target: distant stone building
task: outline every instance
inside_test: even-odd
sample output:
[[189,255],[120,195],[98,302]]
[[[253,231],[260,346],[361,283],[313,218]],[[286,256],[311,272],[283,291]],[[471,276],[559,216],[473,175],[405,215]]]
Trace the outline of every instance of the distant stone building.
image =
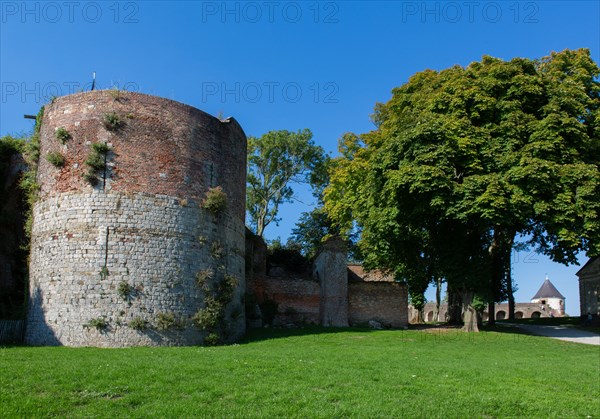
[[531,300],[532,303],[539,304],[543,311],[547,311],[553,315],[560,317],[564,316],[564,310],[565,298],[550,281],[546,275],[546,279],[538,291]]
[[[529,303],[515,303],[515,319],[528,318],[555,317],[561,317],[565,316],[564,305],[565,307],[565,298],[547,278]],[[447,315],[448,307],[446,303],[440,305],[438,317],[435,314],[435,303],[429,301],[424,308],[424,321],[429,322],[438,321],[443,322],[447,320]],[[495,319],[500,320],[508,319],[509,314],[508,303],[495,304]],[[409,319],[415,319],[416,317],[414,308],[410,307]],[[482,320],[487,321],[489,316],[487,310],[482,313]]]
[[579,279],[580,303],[580,313],[582,317],[587,318],[589,312],[592,316],[592,318],[597,322],[600,318],[600,257],[594,257],[587,262],[576,274]]

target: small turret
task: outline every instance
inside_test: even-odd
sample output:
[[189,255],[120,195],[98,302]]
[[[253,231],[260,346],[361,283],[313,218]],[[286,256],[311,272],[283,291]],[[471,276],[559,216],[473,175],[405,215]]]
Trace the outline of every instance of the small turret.
[[532,303],[540,304],[542,310],[546,310],[557,316],[564,316],[564,308],[565,298],[550,281],[547,275],[546,276],[545,281],[531,300]]

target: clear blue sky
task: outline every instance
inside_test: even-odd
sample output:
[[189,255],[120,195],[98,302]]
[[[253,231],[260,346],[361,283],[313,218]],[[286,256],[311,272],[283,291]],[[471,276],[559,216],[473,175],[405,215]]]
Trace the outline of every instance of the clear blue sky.
[[[600,62],[600,10],[598,1],[522,1],[429,2],[413,1],[383,2],[297,2],[291,1],[225,2],[116,2],[112,1],[42,2],[0,1],[0,135],[29,131],[32,125],[22,114],[33,114],[53,95],[63,95],[89,87],[92,71],[96,71],[99,88],[119,87],[174,99],[212,113],[235,116],[248,135],[258,136],[270,130],[311,128],[315,141],[335,156],[337,140],[344,132],[362,133],[374,129],[369,118],[375,103],[389,100],[391,89],[402,84],[414,73],[428,68],[441,69],[457,64],[466,65],[487,55],[508,59],[519,56],[534,58],[567,48],[589,48],[595,61]],[[567,312],[578,315],[577,266],[563,267],[535,254],[521,253],[514,260],[514,275],[519,287],[517,301],[529,301],[547,274],[567,299]],[[281,225],[267,228],[267,237],[286,239],[302,211],[310,210],[311,194],[299,191],[300,201],[283,207]]]

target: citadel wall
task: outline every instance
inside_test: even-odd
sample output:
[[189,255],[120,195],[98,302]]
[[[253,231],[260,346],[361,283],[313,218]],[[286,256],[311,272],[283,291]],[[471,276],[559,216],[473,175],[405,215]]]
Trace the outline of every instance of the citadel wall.
[[[41,187],[39,202],[34,206],[30,266],[30,303],[25,342],[38,345],[59,344],[77,346],[186,345],[203,343],[209,332],[217,332],[224,341],[233,341],[245,333],[243,297],[245,287],[244,270],[244,224],[246,137],[234,119],[221,121],[195,108],[162,98],[128,92],[94,91],[59,98],[45,108],[41,131],[41,156],[37,179]],[[198,327],[193,320],[195,315],[218,299],[226,299],[219,327]],[[201,206],[208,190],[220,186],[227,196],[227,210],[215,216]],[[90,173],[89,160],[96,143],[106,144],[105,168],[92,171],[97,183],[94,187],[83,177]],[[64,166],[55,168],[45,157],[50,153],[60,153],[64,158]],[[105,124],[107,115],[116,115],[121,123],[115,130]],[[64,144],[55,135],[62,127],[70,134]],[[223,298],[224,282],[233,289]],[[204,275],[203,285],[197,278]]]
[[[276,302],[277,309],[273,323],[277,325],[309,323],[336,327],[365,326],[371,321],[375,321],[386,327],[400,328],[408,326],[408,305],[407,288],[405,284],[396,282],[392,278],[377,271],[366,271],[359,265],[348,266],[346,259],[347,250],[343,241],[336,239],[331,239],[325,243],[314,261],[312,273],[295,273],[277,269],[277,275],[270,276],[266,268],[265,252],[256,253],[252,263],[253,267],[247,278],[247,291],[259,306]],[[256,237],[249,236],[247,248],[263,249]]]

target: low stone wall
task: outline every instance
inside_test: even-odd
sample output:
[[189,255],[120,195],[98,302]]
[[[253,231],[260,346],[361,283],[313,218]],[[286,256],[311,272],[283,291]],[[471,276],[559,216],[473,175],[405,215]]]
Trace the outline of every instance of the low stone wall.
[[407,296],[407,290],[404,284],[388,282],[349,282],[349,320],[351,325],[365,325],[371,320],[375,320],[385,326],[397,328],[408,326],[408,311],[406,306]]
[[319,283],[311,279],[279,277],[258,276],[247,281],[247,292],[253,296],[258,304],[262,304],[266,301],[275,301],[278,305],[278,314],[275,319],[274,324],[284,324],[289,322],[296,323],[319,323],[319,309],[321,300]]
[[[550,309],[547,305],[543,305],[535,303],[515,303],[515,315],[516,319],[525,318],[561,317],[564,315],[558,310]],[[424,308],[423,313],[425,322],[445,322],[448,308],[446,303],[440,304],[439,317],[435,319],[435,303],[427,303]],[[501,320],[508,319],[508,303],[495,304],[495,316],[496,320]],[[410,313],[411,324],[416,318],[416,312],[412,306],[409,309]],[[487,322],[488,318],[487,309],[483,314],[482,320]]]

